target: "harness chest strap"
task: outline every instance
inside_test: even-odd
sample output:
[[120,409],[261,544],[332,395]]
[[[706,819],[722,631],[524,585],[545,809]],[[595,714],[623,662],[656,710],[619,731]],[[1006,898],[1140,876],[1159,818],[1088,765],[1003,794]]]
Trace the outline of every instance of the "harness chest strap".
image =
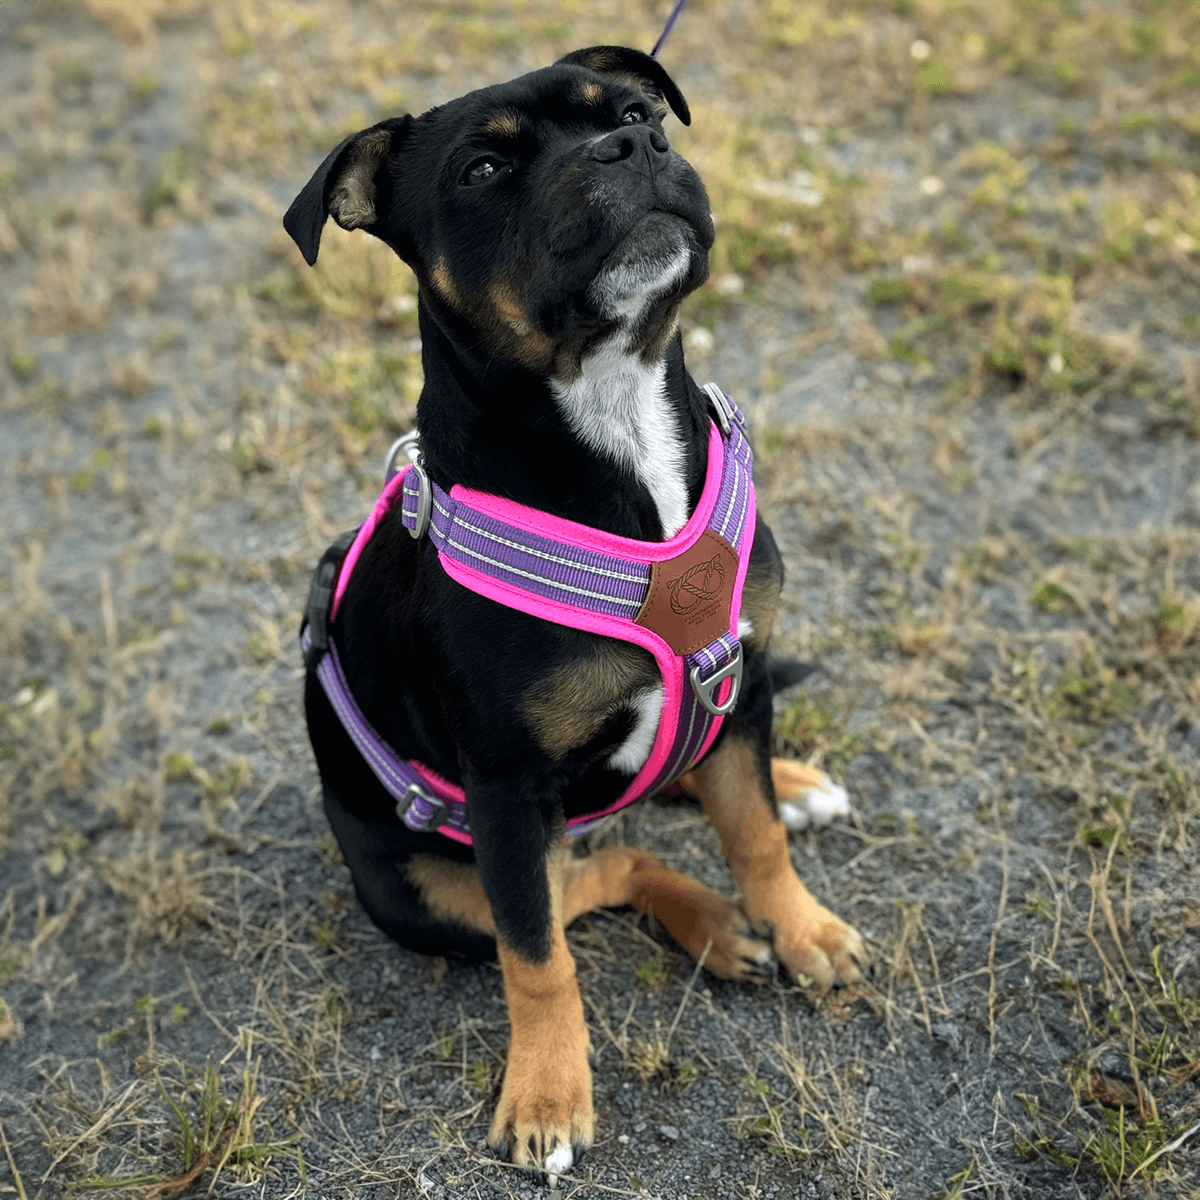
[[[737,698],[743,660],[736,626],[755,520],[751,455],[741,414],[714,384],[706,388],[717,421],[710,433],[708,474],[697,510],[677,536],[661,544],[623,538],[456,485],[448,493],[430,481],[421,464],[413,435],[400,440],[389,455],[389,474],[398,451],[406,449],[414,461],[396,471],[344,557],[328,609],[316,599],[303,634],[307,657],[318,657],[317,674],[343,724],[380,781],[398,801],[398,813],[413,830],[433,829],[469,843],[463,790],[424,767],[401,760],[371,728],[354,701],[325,625],[334,619],[361,549],[401,496],[403,522],[414,537],[429,536],[447,573],[465,586],[509,606],[570,627],[634,642],[654,654],[663,680],[663,707],[650,756],[624,793],[604,811],[568,820],[568,834],[576,837],[619,808],[674,781],[705,753]],[[323,559],[309,600],[334,583]]]

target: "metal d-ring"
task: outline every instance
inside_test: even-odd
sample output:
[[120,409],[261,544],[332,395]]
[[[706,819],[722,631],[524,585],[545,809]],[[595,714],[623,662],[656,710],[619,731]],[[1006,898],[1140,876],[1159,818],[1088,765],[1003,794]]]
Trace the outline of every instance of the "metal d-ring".
[[420,455],[420,438],[419,431],[415,428],[394,440],[385,457],[384,466],[385,480],[389,481],[397,473],[396,460],[402,450],[409,461],[415,463]]
[[[743,671],[743,658],[742,649],[739,643],[732,660],[707,679],[701,680],[701,669],[698,665],[692,668],[689,675],[691,686],[701,705],[713,716],[724,716],[731,712],[735,706],[739,695]],[[715,699],[717,688],[728,677],[732,682],[729,695],[723,703],[717,703]]]
[[413,461],[410,466],[417,480],[416,510],[414,526],[408,530],[413,540],[418,540],[426,534],[430,524],[432,503],[432,487],[425,469],[419,462]]
[[703,389],[708,398],[715,415],[723,436],[728,437],[731,429],[734,413],[732,406],[719,385],[714,382],[708,382]]

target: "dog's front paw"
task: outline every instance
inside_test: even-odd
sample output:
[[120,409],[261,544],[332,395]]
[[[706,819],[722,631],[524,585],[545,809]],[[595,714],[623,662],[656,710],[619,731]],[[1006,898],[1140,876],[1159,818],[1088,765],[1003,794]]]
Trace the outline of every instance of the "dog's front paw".
[[862,980],[870,958],[865,943],[859,932],[816,901],[802,888],[803,896],[785,917],[774,922],[774,950],[778,959],[793,978],[805,986],[814,986],[823,993],[835,984],[851,984]]
[[510,1159],[515,1164],[554,1176],[571,1168],[594,1139],[591,1072],[586,1059],[586,1039],[581,1046],[511,1047],[499,1103],[487,1139],[496,1156]]

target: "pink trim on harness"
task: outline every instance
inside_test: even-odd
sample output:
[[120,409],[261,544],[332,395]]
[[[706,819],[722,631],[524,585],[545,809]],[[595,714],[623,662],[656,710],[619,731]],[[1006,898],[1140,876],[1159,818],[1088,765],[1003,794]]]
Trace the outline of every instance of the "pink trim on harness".
[[649,563],[671,559],[690,546],[705,529],[719,492],[724,464],[725,447],[719,429],[711,425],[705,483],[695,511],[679,532],[666,542],[649,542],[617,535],[543,512],[501,497],[456,485],[449,490],[451,497],[495,518],[531,532],[577,547],[638,562]]
[[[705,481],[696,510],[674,538],[657,543],[622,537],[457,484],[444,493],[408,464],[389,480],[341,562],[328,613],[331,625],[366,544],[401,498],[402,519],[412,533],[417,518],[404,502],[419,499],[422,486],[431,489],[433,523],[427,527],[445,572],[458,583],[498,603],[554,623],[639,645],[654,655],[662,682],[663,702],[650,754],[622,794],[602,811],[569,818],[568,835],[577,834],[688,769],[708,752],[724,721],[711,707],[706,717],[697,698],[696,672],[722,680],[710,694],[717,708],[729,701],[737,677],[725,678],[740,662],[737,626],[756,522],[755,496],[750,474],[752,460],[741,426],[741,415],[715,385],[709,385],[710,402],[723,417],[721,430],[711,425]],[[677,654],[660,634],[634,621],[652,566],[686,553],[710,528],[734,546],[737,556],[728,633],[691,656]],[[317,672],[353,738],[389,791],[405,806],[414,774],[433,797],[412,801],[404,822],[412,829],[433,829],[466,845],[472,842],[465,821],[465,791],[424,765],[400,761],[379,741],[352,700],[332,646]],[[449,822],[436,824],[438,802],[450,811]]]
[[[574,825],[598,821],[637,800],[665,765],[674,746],[683,696],[688,686],[683,661],[661,636],[629,620],[594,612],[532,594],[485,575],[449,558],[441,562],[448,575],[464,586],[499,603],[557,624],[638,644],[655,656],[663,683],[662,711],[649,757],[622,795],[604,810],[567,820],[568,832]],[[749,547],[753,541],[756,512],[752,502],[744,533],[746,552],[740,555],[732,598],[730,633],[736,635],[744,583],[749,563]],[[715,717],[695,761],[704,756],[719,732],[724,718]],[[446,826],[438,830],[469,845],[469,839]],[[726,680],[718,691],[718,701],[723,703],[733,682]],[[702,523],[690,541],[706,526]],[[718,435],[717,453],[723,452]],[[521,507],[504,500],[506,507]],[[637,546],[656,545],[635,542]]]
[[378,527],[394,506],[403,489],[407,469],[400,472],[389,480],[357,534],[341,565],[337,579],[329,616],[330,625],[334,621],[346,589],[362,551]]

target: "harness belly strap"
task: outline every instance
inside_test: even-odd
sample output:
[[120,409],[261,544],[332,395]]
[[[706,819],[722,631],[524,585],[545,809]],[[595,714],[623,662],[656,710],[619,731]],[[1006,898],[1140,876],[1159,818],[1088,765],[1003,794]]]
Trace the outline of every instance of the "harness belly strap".
[[[447,574],[470,589],[506,605],[556,623],[638,644],[654,655],[662,677],[663,705],[650,755],[623,794],[605,810],[568,819],[567,837],[579,836],[622,807],[673,782],[705,754],[736,701],[742,661],[737,622],[756,521],[751,456],[741,413],[714,384],[706,386],[717,422],[711,427],[706,481],[695,512],[677,536],[660,543],[623,538],[455,484],[448,493],[430,481],[417,460],[401,468],[392,477],[348,550],[333,590],[329,621],[334,620],[362,547],[400,498],[403,524],[418,537],[427,530]],[[385,788],[398,800],[397,812],[411,830],[431,830],[469,844],[463,789],[421,765],[402,761],[370,727],[352,697],[332,642],[317,666],[317,676],[352,739]],[[306,624],[302,643],[307,652],[313,636]]]

